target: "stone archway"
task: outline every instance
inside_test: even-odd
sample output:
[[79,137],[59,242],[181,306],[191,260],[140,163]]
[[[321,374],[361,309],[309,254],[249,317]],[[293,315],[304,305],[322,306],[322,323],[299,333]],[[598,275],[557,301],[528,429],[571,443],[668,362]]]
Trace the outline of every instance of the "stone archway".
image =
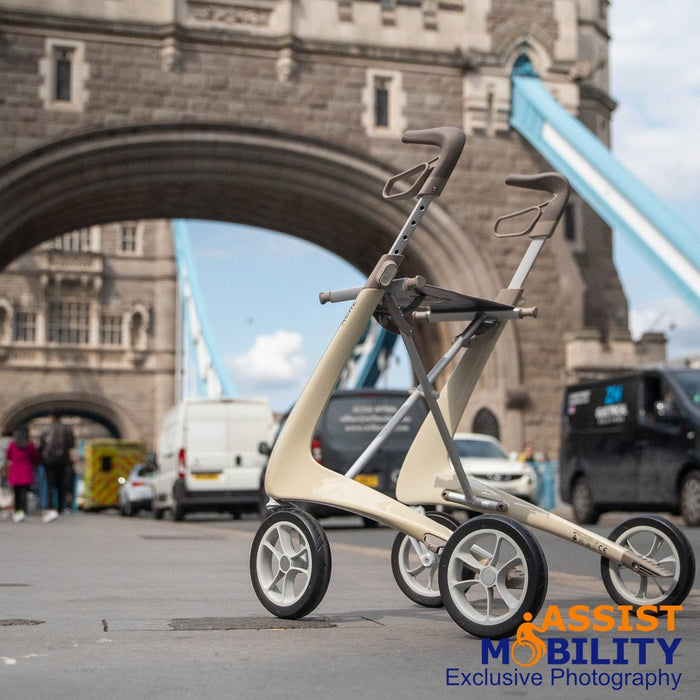
[[[17,256],[50,237],[77,228],[114,221],[153,218],[196,218],[235,222],[288,233],[325,248],[368,274],[380,254],[387,251],[411,209],[411,202],[381,200],[382,185],[400,168],[319,141],[270,130],[201,123],[140,125],[80,133],[37,148],[0,166],[0,269]],[[465,231],[440,201],[436,200],[422,223],[402,269],[402,274],[423,274],[430,282],[488,298],[500,289],[499,274],[476,236]],[[507,331],[498,347],[489,383],[490,402],[499,414],[504,413],[506,389],[521,383],[517,335]],[[429,323],[419,334],[418,342],[426,359],[435,359],[449,343],[454,328]],[[401,151],[400,161],[421,160],[426,151]]]
[[39,395],[15,404],[9,407],[0,418],[0,431],[4,434],[10,434],[17,426],[48,415],[54,412],[60,415],[70,415],[88,419],[101,425],[115,438],[133,438],[139,435],[137,428],[129,416],[111,403],[98,396],[92,395],[63,393]]

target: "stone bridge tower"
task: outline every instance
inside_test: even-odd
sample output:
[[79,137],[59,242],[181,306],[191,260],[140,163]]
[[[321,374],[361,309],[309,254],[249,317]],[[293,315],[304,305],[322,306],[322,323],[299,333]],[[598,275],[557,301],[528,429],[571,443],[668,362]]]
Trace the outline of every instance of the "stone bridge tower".
[[[381,201],[383,180],[428,156],[429,150],[399,145],[404,129],[459,125],[469,135],[466,150],[444,195],[433,205],[407,266],[433,283],[488,297],[506,284],[523,247],[491,237],[495,217],[530,204],[527,194],[502,185],[508,172],[535,172],[550,168],[508,125],[510,72],[519,55],[526,52],[541,77],[563,104],[605,140],[614,103],[608,95],[606,0],[90,0],[0,0],[0,70],[4,86],[0,112],[0,266],[57,234],[116,221],[180,217],[216,219],[260,226],[292,234],[326,247],[365,272],[391,241],[407,210],[405,204]],[[627,305],[612,263],[610,231],[575,196],[565,221],[528,283],[527,303],[541,307],[540,320],[509,328],[489,365],[465,417],[464,428],[496,432],[514,449],[526,438],[552,453],[557,450],[559,391],[571,373],[595,355],[595,367],[614,364],[616,351],[635,355],[627,330]],[[428,329],[420,340],[424,351],[433,356],[447,343],[453,329]],[[18,359],[10,341],[0,371],[3,386]],[[0,414],[11,415],[18,398],[3,391]],[[154,332],[174,319],[154,318]],[[12,311],[26,312],[18,298]]]

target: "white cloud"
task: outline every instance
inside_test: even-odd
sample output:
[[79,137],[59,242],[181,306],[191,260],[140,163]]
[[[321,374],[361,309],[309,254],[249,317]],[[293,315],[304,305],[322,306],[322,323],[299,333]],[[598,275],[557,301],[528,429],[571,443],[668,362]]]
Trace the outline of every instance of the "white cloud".
[[[700,218],[700,52],[697,41],[697,29],[700,24],[700,4],[695,0],[675,0],[671,4],[650,0],[614,0],[610,7],[610,44],[611,94],[620,104],[613,115],[612,151],[637,177],[678,213],[691,230],[697,231]],[[634,254],[616,255],[616,262],[630,305],[630,330],[636,339],[646,330],[663,331],[668,337],[667,356],[671,359],[698,354],[700,350],[700,318],[670,290],[664,281]]]
[[620,102],[613,118],[613,151],[642,181],[663,198],[672,201],[686,201],[700,198],[700,160],[698,151],[700,139],[700,54],[697,42],[697,28],[700,24],[700,4],[695,0],[675,0],[672,7],[657,0],[617,0],[611,5],[610,20],[612,39],[610,47],[612,96]]
[[304,380],[308,372],[308,363],[302,349],[303,337],[301,333],[279,330],[271,334],[259,335],[255,340],[252,348],[244,354],[229,359],[228,364],[236,385],[248,393],[259,393],[254,390],[266,390],[271,388],[294,387]]
[[644,332],[663,332],[667,338],[667,356],[669,360],[698,355],[699,351],[698,340],[700,336],[700,318],[685,305],[679,302],[676,297],[663,297],[641,307],[633,308],[630,312],[630,330],[634,339],[639,339]]

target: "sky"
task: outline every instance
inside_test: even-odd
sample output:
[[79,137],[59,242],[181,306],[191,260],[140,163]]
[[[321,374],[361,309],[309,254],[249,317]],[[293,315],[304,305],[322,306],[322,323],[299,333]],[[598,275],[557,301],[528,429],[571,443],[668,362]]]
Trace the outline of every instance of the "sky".
[[[319,305],[318,292],[360,284],[365,280],[354,268],[321,248],[286,235],[221,223],[194,221],[189,223],[195,262],[214,339],[240,396],[267,396],[274,410],[285,411],[291,406],[348,308],[348,304]],[[700,3],[695,0],[612,0],[609,13],[611,94],[618,104],[612,120],[612,150],[621,162],[668,204],[700,236],[700,47],[696,37],[700,21]],[[700,319],[620,235],[614,235],[614,260],[630,306],[630,331],[636,340],[644,331],[662,331],[668,336],[667,357],[671,359],[700,354]],[[404,355],[394,358],[386,385],[407,387],[411,377],[407,359]],[[278,261],[272,270],[270,259]]]

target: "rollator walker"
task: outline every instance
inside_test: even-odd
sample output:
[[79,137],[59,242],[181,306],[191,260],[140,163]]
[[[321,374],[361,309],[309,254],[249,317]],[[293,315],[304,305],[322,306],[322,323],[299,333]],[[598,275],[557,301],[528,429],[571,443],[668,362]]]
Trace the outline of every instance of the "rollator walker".
[[[301,618],[315,609],[324,597],[331,577],[331,554],[328,539],[320,524],[300,507],[309,502],[338,508],[377,521],[398,531],[392,550],[392,568],[399,587],[412,601],[429,607],[443,604],[456,623],[474,636],[495,638],[513,635],[528,613],[536,617],[545,600],[548,580],[547,565],[538,541],[525,526],[550,533],[601,556],[601,573],[605,588],[616,603],[633,607],[680,604],[693,585],[695,565],[691,546],[678,527],[658,516],[629,517],[606,538],[479,480],[467,477],[452,439],[481,372],[507,322],[537,316],[537,309],[519,306],[527,276],[566,207],[570,185],[561,174],[510,175],[505,184],[546,193],[544,202],[497,219],[494,232],[498,237],[529,236],[530,241],[508,287],[490,301],[429,285],[422,277],[397,277],[406,247],[433,199],[441,194],[466,142],[463,132],[453,126],[406,132],[402,142],[438,146],[438,156],[389,179],[382,195],[387,199],[418,199],[388,253],[381,257],[363,286],[321,293],[321,303],[355,300],[286,421],[271,454],[265,478],[269,514],[255,535],[250,556],[250,573],[255,592],[264,607],[279,618]],[[419,384],[344,475],[323,467],[312,457],[311,446],[315,428],[346,364],[372,316],[402,338]],[[354,480],[419,399],[426,401],[429,411],[408,451],[398,476],[395,499]],[[424,366],[413,337],[420,323],[461,322],[465,326],[442,357],[428,372]],[[460,525],[454,517],[436,509],[482,513]],[[439,393],[435,381],[450,367],[451,374]],[[504,230],[526,219],[524,230]]]

